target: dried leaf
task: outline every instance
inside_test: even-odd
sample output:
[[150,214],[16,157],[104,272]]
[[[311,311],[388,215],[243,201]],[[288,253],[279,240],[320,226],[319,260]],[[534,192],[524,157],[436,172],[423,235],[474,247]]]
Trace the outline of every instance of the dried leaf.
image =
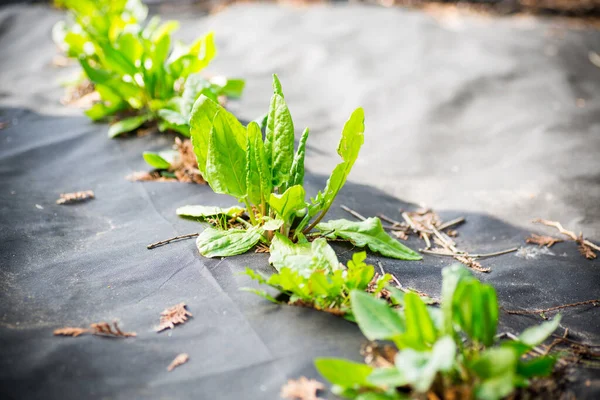
[[457,230],[449,229],[444,232],[450,237],[456,237],[458,236],[458,232]]
[[318,390],[324,390],[325,386],[320,382],[310,378],[310,380],[303,376],[296,380],[290,380],[282,387],[280,395],[282,398],[290,400],[322,400],[317,396]]
[[189,355],[185,353],[182,353],[175,357],[175,358],[166,369],[170,372],[171,371],[177,367],[185,363],[189,360]]
[[533,233],[529,236],[531,237],[526,238],[526,243],[535,244],[539,245],[540,247],[542,246],[551,247],[555,244],[559,242],[564,242],[562,241],[564,240],[555,238],[548,236],[538,235]]
[[78,202],[82,202],[87,200],[95,198],[93,191],[89,190],[85,191],[82,191],[70,193],[60,194],[60,198],[55,203],[60,205],[69,204]]
[[82,334],[90,332],[89,330],[84,328],[68,327],[58,329],[54,330],[53,334],[56,335],[69,336],[76,337],[82,335]]
[[161,314],[160,320],[160,324],[156,330],[158,333],[166,329],[173,329],[176,325],[185,323],[188,319],[188,317],[193,315],[186,309],[186,303],[181,303],[164,310]]
[[595,252],[590,246],[585,243],[582,236],[581,235],[577,241],[578,247],[579,252],[586,258],[591,260],[596,258],[597,256]]
[[270,251],[269,247],[262,243],[259,243],[256,247],[255,253],[269,253]]
[[96,335],[111,337],[135,337],[137,333],[133,332],[124,332],[119,329],[117,321],[114,321],[111,328],[111,325],[105,322],[94,323],[90,325],[92,333]]

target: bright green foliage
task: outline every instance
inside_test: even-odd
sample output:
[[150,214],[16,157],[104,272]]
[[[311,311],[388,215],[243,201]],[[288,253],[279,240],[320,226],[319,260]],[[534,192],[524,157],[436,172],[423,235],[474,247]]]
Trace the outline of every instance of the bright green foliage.
[[85,112],[92,120],[99,120],[116,115],[129,115],[110,127],[109,138],[137,129],[145,123],[157,121],[161,130],[170,129],[189,136],[189,118],[194,101],[202,94],[216,101],[219,96],[240,97],[245,82],[237,79],[230,80],[220,77],[207,80],[196,74],[209,64],[216,54],[213,34],[209,33],[188,45],[177,43],[171,48],[171,34],[179,27],[176,21],[161,22],[157,16],[146,22],[147,8],[138,0],[65,0],[64,5],[69,11],[69,20],[57,23],[53,30],[54,41],[65,51],[67,56],[78,59],[85,75],[93,84],[101,99]]
[[396,387],[410,388],[414,394],[432,391],[439,397],[443,397],[444,390],[453,385],[467,385],[472,387],[475,398],[489,400],[501,399],[512,393],[516,388],[527,386],[530,378],[550,375],[556,359],[552,356],[524,357],[533,347],[538,345],[550,336],[559,325],[560,316],[524,331],[516,341],[499,342],[496,336],[498,317],[498,305],[495,290],[489,285],[481,283],[462,267],[454,266],[443,270],[442,312],[428,306],[414,293],[406,293],[399,304],[402,308],[393,308],[389,303],[357,290],[351,292],[351,311],[363,334],[370,340],[389,340],[394,342],[398,349],[395,359],[395,367],[375,369],[366,377],[350,374],[352,378],[342,379],[338,377],[342,372],[331,372],[341,364],[339,359],[320,359],[315,363],[318,370],[335,386],[335,391],[346,398],[359,399],[366,393],[373,393],[375,399],[400,399]]
[[[334,253],[324,241],[315,241],[321,249],[306,242],[305,235],[346,238],[359,247],[367,247],[386,256],[409,260],[421,259],[420,255],[407,248],[384,232],[379,219],[373,218],[363,222],[335,221],[319,224],[345,182],[364,142],[364,111],[359,108],[353,112],[343,129],[338,151],[342,161],[334,170],[327,183],[325,190],[318,193],[316,198],[307,201],[303,185],[305,152],[309,132],[306,128],[296,149],[294,142],[294,126],[278,77],[273,76],[274,92],[266,118],[261,121],[265,128],[264,140],[259,124],[251,121],[246,128],[230,113],[208,96],[202,95],[195,101],[190,116],[190,133],[200,172],[215,192],[232,196],[245,205],[249,221],[248,225],[261,228],[264,243],[271,245],[271,261],[278,270],[285,266],[301,270],[314,267],[314,258],[318,255],[332,263]],[[228,255],[238,254],[239,247],[228,249],[224,247],[218,253]],[[202,240],[213,237],[203,235],[197,241],[203,255],[207,255]],[[228,246],[230,241],[218,241],[220,246]],[[316,227],[321,233],[310,233]],[[244,228],[243,224],[232,229]]]
[[167,169],[179,159],[179,152],[175,150],[166,150],[155,153],[156,152],[144,152],[143,155],[144,160],[151,166],[156,169]]
[[368,247],[373,251],[388,257],[409,260],[420,260],[422,257],[417,253],[391,237],[385,232],[379,218],[370,218],[359,222],[342,219],[338,220],[332,220],[325,223],[320,223],[315,228],[326,233],[328,237],[334,238],[339,237],[348,240],[353,244],[359,247]]
[[[261,284],[269,285],[289,297],[289,303],[301,302],[317,309],[339,312],[347,318],[352,319],[350,308],[350,293],[360,293],[367,297],[372,298],[382,291],[387,283],[391,280],[391,276],[387,274],[378,278],[375,283],[372,294],[363,293],[376,276],[373,266],[365,263],[366,253],[355,253],[352,260],[348,262],[347,268],[341,267],[331,249],[322,238],[317,239],[310,244],[296,245],[283,236],[277,235],[273,241],[273,246],[279,249],[275,255],[278,260],[274,265],[288,265],[277,269],[279,273],[266,278],[250,269],[246,269],[246,274]],[[261,290],[244,288],[244,290],[251,291],[277,303],[272,296]]]

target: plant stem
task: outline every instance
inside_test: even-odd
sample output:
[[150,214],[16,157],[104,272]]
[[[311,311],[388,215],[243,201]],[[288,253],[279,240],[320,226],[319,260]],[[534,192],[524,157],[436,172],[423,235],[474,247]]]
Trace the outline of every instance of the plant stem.
[[253,226],[252,224],[245,220],[239,217],[236,217],[236,221],[242,223],[244,225],[248,228],[252,228]]
[[252,206],[247,199],[247,198],[244,199],[244,203],[246,206],[246,210],[248,214],[252,225],[256,225],[256,221],[254,211]]

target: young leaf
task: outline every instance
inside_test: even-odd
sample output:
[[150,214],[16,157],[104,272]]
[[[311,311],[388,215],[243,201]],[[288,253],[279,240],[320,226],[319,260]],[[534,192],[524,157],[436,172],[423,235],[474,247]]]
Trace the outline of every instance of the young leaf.
[[531,347],[537,346],[543,342],[556,330],[559,325],[561,319],[561,315],[557,315],[553,320],[544,322],[542,324],[528,328],[519,335],[519,341]]
[[350,294],[352,310],[359,327],[368,340],[392,340],[405,332],[405,323],[402,317],[384,301],[373,297],[373,296],[362,291],[354,290]]
[[498,315],[499,309],[495,289],[489,285],[481,283],[473,277],[461,279],[458,283],[452,300],[453,304],[453,316],[454,320],[465,332],[474,341],[489,346],[493,344],[498,322]]
[[217,193],[230,195],[239,199],[243,197],[247,194],[246,176],[246,157],[247,135],[246,130],[233,115],[232,115],[221,108],[214,117],[208,143],[206,170],[205,178],[213,190]]
[[248,200],[253,204],[261,204],[263,199],[262,185],[261,166],[259,166],[261,154],[264,150],[262,147],[262,134],[259,127],[256,123],[252,122],[247,125],[247,146],[246,169],[246,183]]
[[221,215],[232,217],[240,215],[246,210],[242,207],[234,206],[228,208],[224,208],[212,206],[192,205],[188,205],[177,208],[176,213],[180,216],[189,218],[193,218],[204,219]]
[[186,136],[190,136],[189,131],[188,119],[183,115],[175,111],[167,109],[161,109],[157,112],[159,117],[163,120],[167,122],[168,128],[176,131]]
[[519,360],[517,367],[517,374],[523,377],[527,378],[540,377],[544,377],[548,376],[552,373],[554,366],[556,362],[556,358],[551,356],[539,356],[541,357],[536,357],[530,360]]
[[449,371],[453,366],[456,353],[456,345],[451,337],[445,336],[437,341],[430,352],[419,352],[412,349],[406,349],[401,351],[396,355],[395,362],[396,367],[407,382],[418,392],[427,392],[431,386],[438,372]]
[[310,129],[306,128],[301,137],[298,148],[294,157],[291,169],[289,186],[299,185],[303,185],[304,181],[304,172],[305,174],[304,165],[305,155],[306,149],[306,145],[309,134],[309,130]]
[[324,238],[317,238],[311,243],[312,261],[312,266],[314,269],[323,270],[327,271],[329,273],[341,269],[340,264],[334,250],[332,248]]
[[190,135],[194,150],[198,163],[198,169],[203,176],[206,176],[207,153],[209,138],[214,118],[220,108],[220,106],[205,96],[201,95],[195,102],[190,115]]
[[269,263],[278,271],[285,267],[288,267],[294,269],[304,269],[312,263],[312,258],[311,243],[294,243],[286,237],[279,233],[275,233],[270,246],[270,252]]
[[286,222],[289,222],[292,216],[298,211],[304,209],[306,205],[304,200],[305,196],[304,188],[300,185],[295,185],[286,190],[282,195],[271,193],[269,203],[272,208],[277,214],[279,218]]
[[196,242],[199,252],[204,256],[209,258],[231,256],[245,253],[257,244],[260,240],[262,236],[262,231],[258,226],[247,230],[236,229],[224,230],[220,230],[210,227],[208,227],[199,235]]
[[265,153],[268,164],[271,166],[273,187],[277,187],[288,184],[294,155],[294,128],[292,118],[281,91],[281,85],[276,75],[273,75],[274,94],[271,100],[267,123],[265,142]]
[[375,368],[368,378],[368,382],[375,386],[384,387],[399,387],[404,386],[408,384],[403,374],[395,367],[389,368]]
[[108,137],[113,138],[119,135],[135,130],[141,126],[151,118],[147,115],[139,115],[141,116],[130,117],[119,121],[111,125],[108,132]]
[[427,350],[436,342],[437,336],[437,332],[434,324],[425,305],[418,294],[410,292],[404,295],[404,305],[405,333],[396,338],[395,342],[399,348],[409,347],[415,350]]
[[370,386],[367,379],[372,372],[373,368],[365,364],[340,359],[330,358],[317,358],[314,363],[316,368],[321,375],[331,383],[346,388],[355,388],[363,386]]
[[349,174],[358,156],[361,147],[364,142],[364,110],[358,107],[352,114],[344,126],[342,133],[342,137],[339,143],[337,151],[343,161],[335,167],[326,185],[317,208],[326,212],[330,207],[338,193],[344,185]]
[[456,287],[461,280],[472,276],[470,272],[466,268],[459,264],[455,264],[442,270],[443,282],[442,282],[441,305],[444,323],[444,334],[449,335],[454,335],[453,310],[453,299]]
[[514,387],[515,373],[517,366],[518,356],[513,349],[505,347],[489,348],[482,353],[470,365],[471,370],[476,373],[482,382],[476,388],[476,397],[483,399],[499,399],[505,397],[513,391]]
[[175,161],[179,157],[179,153],[174,150],[166,150],[168,151],[157,152],[159,153],[151,152],[144,152],[143,155],[144,160],[151,166],[156,169],[168,169]]
[[358,247],[364,247],[368,246],[372,251],[380,253],[385,256],[405,260],[420,260],[422,257],[418,254],[387,234],[383,229],[379,218],[369,218],[365,220],[357,222],[343,219],[337,220],[331,220],[325,223],[318,224],[316,228],[322,232],[331,232],[332,237],[339,237],[348,240]]

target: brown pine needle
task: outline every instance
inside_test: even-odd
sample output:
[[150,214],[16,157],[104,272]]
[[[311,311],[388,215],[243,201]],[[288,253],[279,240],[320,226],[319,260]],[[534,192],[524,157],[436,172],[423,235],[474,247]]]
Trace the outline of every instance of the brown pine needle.
[[90,325],[92,333],[96,335],[111,337],[135,337],[137,333],[133,332],[124,332],[120,330],[116,321],[111,325],[105,322],[94,323]]
[[280,395],[282,398],[290,400],[322,400],[317,396],[318,390],[324,390],[325,386],[320,382],[310,378],[310,380],[303,376],[296,380],[290,380],[282,387]]
[[57,336],[59,335],[76,337],[82,335],[82,334],[90,332],[90,330],[84,328],[70,327],[63,327],[65,328],[55,329],[53,333],[53,334]]
[[165,311],[161,312],[160,323],[156,329],[157,333],[167,329],[174,329],[175,325],[184,324],[192,315],[186,308],[186,303],[181,303],[164,310]]
[[177,355],[174,360],[170,363],[167,369],[169,372],[176,368],[177,367],[185,363],[189,360],[189,355],[185,353],[180,353],[182,354]]
[[94,335],[110,337],[117,337],[124,338],[137,336],[135,332],[123,332],[119,327],[117,321],[113,321],[112,325],[106,322],[91,323],[89,329],[73,327],[66,327],[54,330],[54,335],[58,335],[76,337],[86,333],[90,333]]
[[600,246],[597,245],[586,239],[584,239],[581,233],[578,237],[575,233],[564,228],[560,222],[556,221],[547,220],[541,219],[537,219],[532,222],[556,228],[559,232],[568,237],[577,243],[580,253],[588,259],[595,259],[596,255],[595,251],[600,251]]

